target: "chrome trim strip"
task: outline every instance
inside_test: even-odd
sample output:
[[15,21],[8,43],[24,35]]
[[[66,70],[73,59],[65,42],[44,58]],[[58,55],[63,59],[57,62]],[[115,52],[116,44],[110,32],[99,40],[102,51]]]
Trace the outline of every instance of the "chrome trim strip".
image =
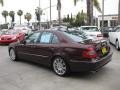
[[24,53],[22,52],[18,52],[18,53],[30,55],[35,56],[41,56],[39,57],[47,58],[48,56],[39,55],[35,54]]

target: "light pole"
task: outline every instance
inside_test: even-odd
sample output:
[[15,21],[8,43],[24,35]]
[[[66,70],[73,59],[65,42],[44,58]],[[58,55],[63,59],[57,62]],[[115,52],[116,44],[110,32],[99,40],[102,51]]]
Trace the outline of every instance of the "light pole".
[[50,29],[52,27],[51,16],[51,0],[50,1]]
[[39,21],[39,31],[41,27],[41,10],[40,6],[41,8],[40,4],[40,0],[39,1],[39,9],[38,7],[39,14],[39,18],[40,16]]
[[104,23],[104,0],[102,0],[102,29],[103,31]]

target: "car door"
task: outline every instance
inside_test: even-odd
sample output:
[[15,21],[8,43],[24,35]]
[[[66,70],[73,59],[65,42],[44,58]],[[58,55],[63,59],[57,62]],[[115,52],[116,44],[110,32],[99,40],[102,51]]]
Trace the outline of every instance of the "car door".
[[25,43],[20,43],[16,48],[18,52],[16,53],[18,53],[18,57],[22,59],[29,60],[36,61],[36,56],[34,52],[35,52],[36,43],[40,35],[40,32],[37,32],[32,34],[26,38]]
[[120,27],[116,32],[116,40],[117,38],[120,46]]
[[59,41],[56,35],[56,38],[55,35],[51,32],[44,32],[41,34],[41,38],[38,39],[38,42],[36,47],[36,51],[39,55],[38,56],[40,57],[37,58],[38,62],[46,65],[50,65],[51,60],[52,56],[53,58],[54,52],[58,50],[59,44],[58,43]]
[[113,42],[111,43],[116,44],[116,41],[118,32],[116,31],[119,31],[120,27],[117,27],[113,33],[112,31],[112,37],[111,35],[112,41]]

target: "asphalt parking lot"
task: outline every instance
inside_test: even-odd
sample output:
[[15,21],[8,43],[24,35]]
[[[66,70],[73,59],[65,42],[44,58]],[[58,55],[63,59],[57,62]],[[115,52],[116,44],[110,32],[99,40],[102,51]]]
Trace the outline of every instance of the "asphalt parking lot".
[[68,77],[60,77],[54,74],[51,69],[49,69],[39,65],[27,62],[22,61],[14,62],[10,61],[9,58],[8,53],[7,46],[0,46],[0,90],[120,90],[120,51],[117,51],[112,45],[112,50],[114,53],[112,61],[107,65],[101,69],[96,73],[73,73]]

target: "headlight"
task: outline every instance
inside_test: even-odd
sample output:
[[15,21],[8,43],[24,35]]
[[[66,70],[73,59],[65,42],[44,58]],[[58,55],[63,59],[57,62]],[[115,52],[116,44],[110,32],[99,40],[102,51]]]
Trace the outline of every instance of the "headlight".
[[1,41],[1,37],[0,39]]
[[13,37],[12,40],[15,40],[16,38],[17,37]]

